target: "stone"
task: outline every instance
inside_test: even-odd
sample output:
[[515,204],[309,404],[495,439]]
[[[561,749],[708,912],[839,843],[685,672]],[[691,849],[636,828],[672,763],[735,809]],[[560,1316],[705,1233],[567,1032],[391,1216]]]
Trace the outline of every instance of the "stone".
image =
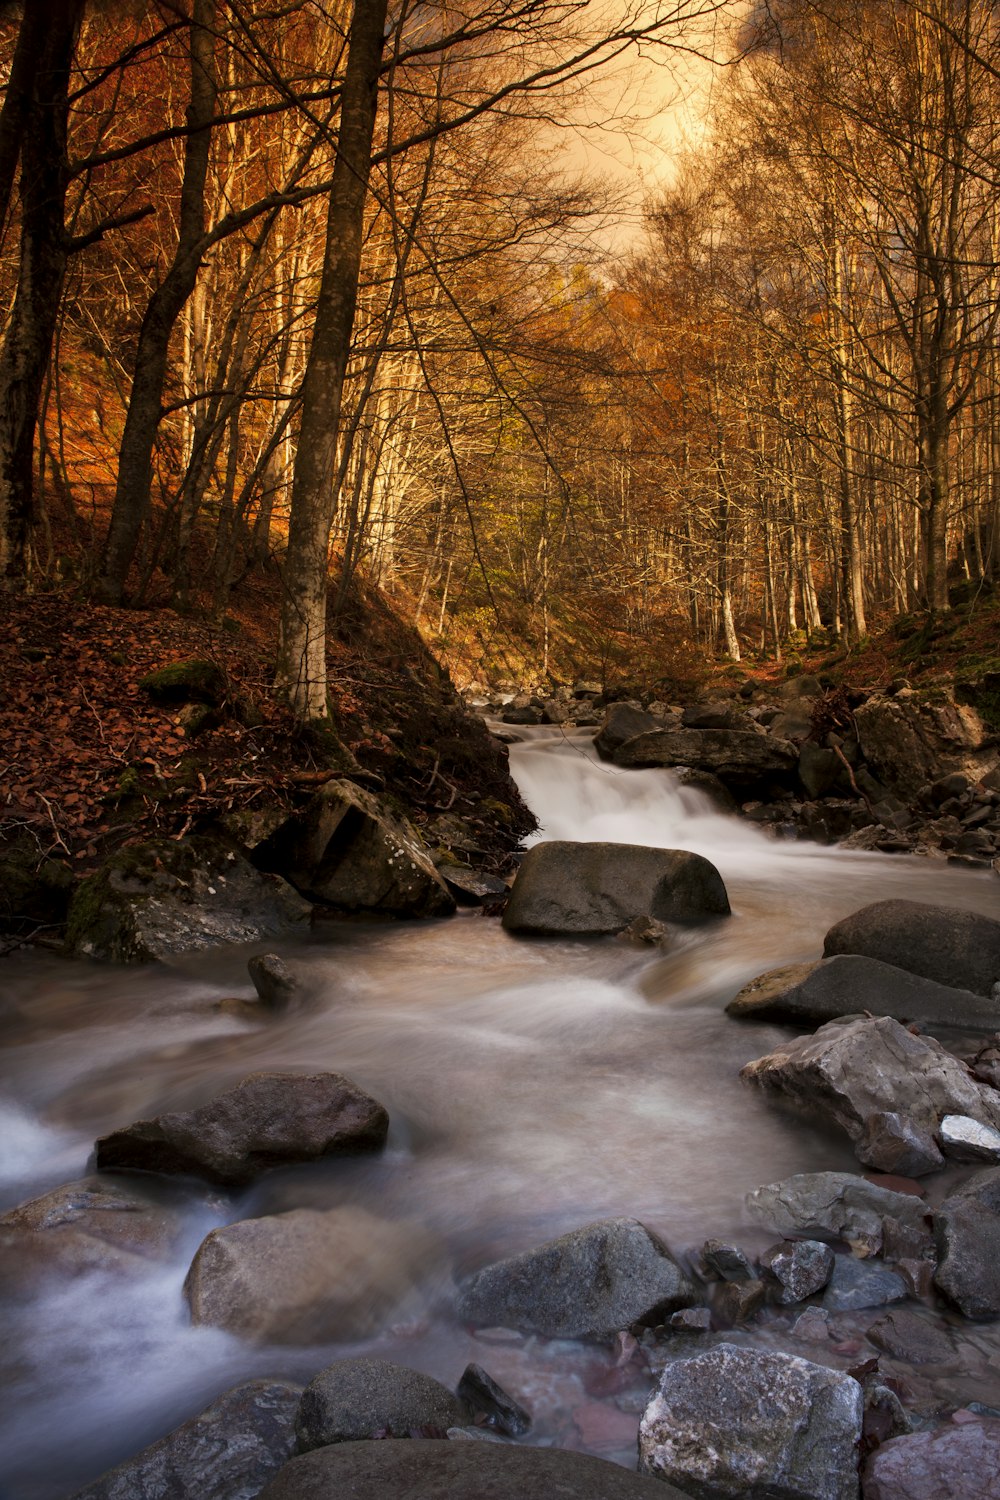
[[790,741],[777,738],[756,730],[704,729],[653,729],[627,741],[614,752],[613,762],[622,767],[688,766],[715,774],[728,788],[737,787],[744,791],[757,786],[769,787],[774,780],[790,784],[798,763],[798,748]]
[[659,1321],[670,1312],[699,1302],[698,1290],[661,1241],[637,1220],[621,1218],[596,1222],[532,1249],[485,1267],[462,1285],[458,1302],[458,1317],[472,1324],[503,1324],[554,1338],[601,1338],[634,1324]]
[[748,1321],[765,1305],[767,1289],[764,1282],[756,1278],[749,1281],[725,1282],[718,1289],[712,1302],[716,1316],[723,1322],[733,1325]]
[[216,945],[248,942],[289,934],[306,922],[313,908],[286,882],[273,874],[262,874],[233,849],[206,837],[198,836],[178,841],[159,839],[119,849],[97,873],[78,884],[68,909],[66,944],[70,954],[126,964],[147,962]]
[[191,658],[172,662],[141,677],[138,685],[154,702],[164,705],[176,705],[186,703],[199,703],[213,707],[219,707],[226,697],[228,686],[225,674],[215,662],[208,659]]
[[117,1182],[94,1176],[57,1187],[47,1193],[5,1212],[0,1218],[0,1267],[7,1287],[30,1285],[47,1274],[80,1275],[92,1270],[135,1273],[148,1272],[150,1261],[166,1261],[182,1235],[183,1217],[146,1195],[142,1184]]
[[1000,1459],[1000,1420],[984,1418],[978,1420],[897,1437],[883,1444],[868,1457],[862,1470],[865,1500],[980,1500],[995,1500]]
[[35,839],[27,834],[20,836],[5,836],[0,847],[0,931],[28,935],[33,928],[59,925],[65,920],[74,885],[74,877],[68,866],[41,851]]
[[307,1385],[300,1401],[295,1427],[300,1453],[338,1443],[389,1437],[406,1438],[428,1428],[444,1433],[448,1427],[467,1425],[471,1415],[466,1403],[435,1379],[419,1371],[377,1357],[340,1360],[321,1370]]
[[277,1380],[254,1380],[224,1393],[199,1414],[132,1458],[120,1464],[75,1494],[72,1500],[192,1500],[254,1500],[263,1486],[295,1453],[294,1422],[303,1388]]
[[889,1220],[919,1233],[923,1231],[927,1209],[921,1199],[874,1184],[859,1175],[833,1172],[799,1174],[758,1188],[747,1196],[746,1204],[749,1215],[755,1222],[782,1233],[799,1234],[823,1233],[852,1242],[865,1242],[876,1254],[882,1245],[884,1224]]
[[686,1500],[676,1488],[634,1473],[599,1458],[560,1449],[465,1441],[388,1441],[339,1443],[294,1458],[262,1492],[259,1500],[385,1500],[509,1500]]
[[703,730],[714,729],[737,729],[746,725],[746,711],[727,700],[691,704],[684,709],[681,718],[682,728]]
[[853,1378],[792,1355],[759,1351],[723,1343],[710,1351],[668,1366],[643,1416],[639,1431],[639,1469],[673,1483],[700,1500],[727,1500],[756,1495],[791,1500],[856,1500],[858,1488],[856,1447],[861,1437],[863,1409],[862,1389]]
[[141,1120],[96,1141],[96,1164],[102,1171],[131,1170],[192,1174],[226,1186],[244,1185],[274,1167],[335,1156],[381,1150],[385,1143],[389,1120],[383,1105],[337,1073],[308,1075],[257,1072],[194,1110]]
[[704,1243],[701,1252],[701,1260],[706,1271],[724,1281],[746,1281],[754,1279],[755,1273],[747,1257],[742,1250],[717,1239],[710,1239]]
[[842,1255],[834,1257],[834,1264],[821,1301],[829,1311],[854,1311],[883,1306],[904,1299],[908,1294],[907,1286],[900,1276],[881,1265],[868,1260],[857,1260],[849,1256]]
[[817,799],[832,793],[846,794],[850,789],[850,780],[843,763],[834,750],[817,744],[807,739],[800,747],[798,765],[798,777],[808,797],[812,799]]
[[440,877],[420,836],[408,821],[392,812],[372,793],[347,780],[334,778],[324,784],[304,809],[258,846],[253,857],[260,868],[281,874],[310,899],[337,910],[355,913],[368,912],[400,917],[426,917],[450,915],[455,911],[455,900]]
[[963,1115],[948,1115],[941,1120],[938,1135],[938,1143],[947,1159],[962,1162],[1000,1163],[1000,1131]]
[[456,1388],[456,1396],[464,1402],[475,1417],[481,1415],[486,1418],[490,1426],[506,1436],[515,1437],[523,1435],[531,1429],[532,1421],[530,1413],[511,1396],[478,1364],[470,1363],[466,1368]]
[[844,953],[810,963],[786,966],[763,973],[743,987],[726,1007],[727,1014],[742,1018],[803,1026],[812,1026],[865,1011],[907,1023],[915,1022],[925,1026],[993,1031],[1000,1022],[1000,1004],[991,997],[941,984],[874,958]]
[[801,1313],[790,1329],[791,1335],[800,1340],[812,1343],[827,1343],[830,1337],[829,1313],[823,1308],[816,1306],[809,1306]]
[[969,911],[914,901],[892,899],[868,905],[833,926],[825,936],[824,954],[859,953],[944,984],[991,998],[995,984],[1000,981],[1000,921]]
[[988,763],[987,736],[980,718],[971,707],[960,705],[943,695],[905,690],[891,697],[875,694],[855,709],[854,719],[863,755],[875,775],[906,797],[916,794],[924,784],[951,772],[972,773],[975,780]]
[[624,703],[615,703],[608,708],[604,722],[594,740],[595,747],[601,759],[610,760],[618,748],[627,741],[658,727],[655,718],[647,712]]
[[821,1290],[828,1282],[834,1266],[834,1252],[828,1244],[813,1240],[784,1241],[772,1247],[761,1256],[761,1265],[779,1285],[777,1301],[785,1305],[797,1303]]
[[915,1036],[890,1017],[845,1019],[825,1024],[812,1036],[796,1038],[744,1067],[740,1076],[768,1095],[816,1114],[846,1130],[861,1161],[879,1170],[913,1172],[934,1170],[940,1159],[934,1137],[943,1116],[962,1113],[986,1125],[1000,1125],[1000,1095],[972,1078],[963,1064],[930,1038]]
[[269,1009],[277,1011],[286,1009],[301,997],[303,986],[300,978],[290,964],[275,954],[265,954],[251,958],[248,962],[248,971],[261,1003]]
[[189,1270],[184,1288],[194,1323],[219,1327],[253,1342],[304,1345],[371,1336],[416,1300],[420,1284],[441,1265],[441,1253],[434,1237],[414,1224],[388,1222],[357,1207],[345,1206],[328,1211],[300,1209],[264,1218],[243,1220],[214,1230],[203,1240]]
[[905,1308],[896,1308],[876,1320],[867,1331],[869,1341],[891,1357],[913,1365],[946,1364],[956,1360],[957,1352],[954,1343],[943,1328],[932,1323],[915,1311]]
[[934,1215],[934,1231],[939,1260],[935,1281],[936,1288],[968,1318],[981,1319],[1000,1317],[1000,1169],[987,1169],[975,1174],[954,1193],[945,1199]]
[[684,1332],[695,1333],[708,1332],[711,1328],[712,1323],[711,1310],[706,1307],[691,1307],[678,1310],[670,1315],[667,1321],[667,1326],[672,1329]]
[[468,906],[477,906],[507,894],[507,885],[503,879],[487,872],[450,862],[437,864],[437,872],[459,905]]
[[546,841],[531,847],[522,861],[502,920],[506,930],[519,933],[596,935],[618,933],[639,916],[664,922],[694,923],[729,913],[729,902],[721,876],[711,863],[695,853],[622,844]]

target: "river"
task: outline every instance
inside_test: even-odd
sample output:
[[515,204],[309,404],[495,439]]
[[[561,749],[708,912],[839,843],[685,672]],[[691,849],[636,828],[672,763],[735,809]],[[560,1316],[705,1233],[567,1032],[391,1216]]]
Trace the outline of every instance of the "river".
[[[40,954],[18,954],[0,969],[5,1045],[0,1113],[0,1194],[6,1207],[85,1175],[94,1137],[139,1117],[188,1106],[260,1068],[343,1072],[383,1101],[393,1119],[388,1148],[380,1158],[275,1172],[242,1196],[175,1185],[163,1193],[183,1232],[171,1258],[138,1276],[79,1275],[45,1282],[39,1294],[6,1307],[1,1500],[58,1500],[244,1379],[269,1374],[304,1380],[332,1359],[365,1351],[422,1368],[453,1386],[468,1360],[478,1361],[535,1409],[534,1441],[574,1444],[628,1462],[628,1401],[608,1399],[615,1380],[607,1353],[533,1338],[484,1342],[456,1323],[451,1313],[451,1276],[599,1217],[639,1217],[680,1252],[710,1235],[740,1235],[742,1196],[752,1187],[796,1171],[855,1166],[844,1142],[777,1113],[737,1080],[738,1069],[786,1034],[776,1027],[731,1022],[722,1007],[744,982],[767,967],[817,956],[827,927],[869,901],[899,895],[997,914],[997,878],[910,857],[855,854],[769,839],[753,827],[715,813],[701,793],[680,787],[666,771],[622,771],[596,761],[588,736],[540,729],[511,749],[512,770],[546,837],[613,840],[694,850],[715,862],[729,887],[733,917],[682,935],[667,953],[618,941],[516,940],[476,911],[426,925],[330,923],[278,950],[308,972],[314,997],[301,1012],[258,1019],[223,1002],[252,998],[246,958],[275,944],[210,952],[168,966],[116,970]],[[281,1208],[346,1204],[431,1229],[442,1247],[440,1268],[391,1328],[365,1343],[297,1349],[257,1347],[188,1323],[181,1287],[193,1251],[210,1227]]]

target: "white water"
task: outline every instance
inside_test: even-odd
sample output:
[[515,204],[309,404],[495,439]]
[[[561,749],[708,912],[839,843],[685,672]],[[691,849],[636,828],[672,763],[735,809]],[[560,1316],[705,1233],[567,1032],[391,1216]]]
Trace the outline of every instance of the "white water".
[[[302,1013],[260,1020],[219,1008],[225,997],[250,997],[245,948],[197,956],[172,969],[115,971],[38,956],[11,960],[0,973],[0,1010],[7,1020],[0,1188],[8,1205],[84,1174],[94,1137],[133,1119],[197,1102],[259,1067],[343,1071],[384,1101],[394,1123],[384,1157],[272,1174],[243,1198],[192,1190],[181,1195],[179,1243],[166,1263],[132,1276],[57,1278],[9,1310],[6,1401],[2,1410],[3,1500],[56,1500],[160,1434],[239,1380],[266,1373],[305,1379],[325,1363],[363,1347],[454,1382],[473,1358],[535,1407],[535,1440],[589,1446],[627,1460],[629,1443],[599,1442],[581,1414],[607,1361],[601,1353],[533,1340],[487,1347],[452,1319],[451,1275],[598,1217],[621,1213],[641,1218],[681,1251],[709,1234],[740,1233],[742,1196],[750,1187],[794,1171],[854,1164],[843,1143],[775,1113],[738,1083],[738,1068],[781,1037],[779,1029],[728,1021],[722,1007],[745,980],[769,966],[817,955],[827,926],[867,901],[898,895],[997,912],[997,879],[910,858],[859,855],[771,841],[751,827],[720,816],[663,771],[622,772],[591,759],[585,737],[540,732],[512,750],[512,768],[549,837],[598,838],[693,849],[717,863],[730,891],[734,917],[687,934],[665,955],[615,941],[518,941],[478,913],[422,925],[326,927],[287,953],[310,972],[316,997]],[[364,1346],[263,1350],[189,1325],[180,1286],[195,1246],[212,1225],[280,1208],[347,1204],[434,1230],[442,1248],[419,1308]]]

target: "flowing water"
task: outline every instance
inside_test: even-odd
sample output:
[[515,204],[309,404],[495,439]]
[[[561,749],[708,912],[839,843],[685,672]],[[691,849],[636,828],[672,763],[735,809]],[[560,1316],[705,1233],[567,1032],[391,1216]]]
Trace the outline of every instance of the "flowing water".
[[[745,981],[768,967],[817,956],[830,923],[871,901],[897,895],[997,913],[997,878],[912,858],[856,854],[770,840],[754,828],[713,812],[705,798],[662,771],[621,771],[598,762],[583,734],[531,731],[511,752],[512,769],[547,838],[612,840],[695,850],[719,866],[731,895],[733,917],[684,933],[668,953],[613,940],[517,940],[477,912],[423,925],[329,924],[280,950],[307,974],[310,999],[299,1012],[262,1018],[231,1002],[253,998],[245,960],[274,944],[195,955],[170,966],[117,970],[37,954],[15,957],[0,972],[6,1039],[0,1124],[0,1204],[10,1206],[86,1174],[94,1137],[134,1119],[189,1106],[259,1068],[343,1072],[384,1102],[393,1122],[382,1157],[275,1172],[243,1195],[149,1182],[178,1236],[168,1259],[128,1275],[99,1271],[46,1278],[35,1292],[8,1301],[2,1355],[6,1384],[0,1442],[1,1500],[56,1500],[194,1413],[227,1387],[260,1374],[305,1379],[332,1359],[363,1351],[416,1366],[452,1384],[473,1358],[535,1408],[534,1440],[578,1446],[628,1461],[628,1400],[614,1402],[610,1356],[571,1344],[470,1333],[453,1318],[453,1275],[608,1214],[636,1216],[681,1251],[709,1235],[740,1234],[745,1191],[791,1172],[854,1166],[844,1142],[776,1112],[738,1082],[738,1069],[786,1034],[777,1028],[728,1020],[723,1005]],[[189,1323],[181,1287],[192,1254],[207,1230],[232,1220],[293,1207],[347,1205],[430,1230],[439,1248],[419,1298],[367,1343],[298,1349],[258,1347]]]

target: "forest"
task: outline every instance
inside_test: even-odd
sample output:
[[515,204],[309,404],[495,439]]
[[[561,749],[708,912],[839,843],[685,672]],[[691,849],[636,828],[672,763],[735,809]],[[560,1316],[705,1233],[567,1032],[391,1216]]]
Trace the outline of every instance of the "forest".
[[[381,589],[442,656],[474,674],[485,660],[512,661],[521,676],[633,657],[782,655],[819,640],[863,641],[875,621],[968,599],[995,577],[1000,552],[998,322],[998,25],[993,7],[964,0],[787,0],[736,14],[710,0],[596,6],[575,0],[465,0],[458,4],[229,0],[36,0],[4,12],[0,176],[4,321],[0,366],[0,573],[7,591],[71,585],[108,604],[167,605],[222,621],[251,573],[277,577],[281,599],[276,681],[301,719],[325,715],[324,605],[336,616],[357,577]],[[574,120],[610,110],[596,86],[643,59],[666,76],[691,53],[716,65],[704,125],[645,201],[643,232],[610,248],[597,230],[615,215],[615,187],[568,148]]]

